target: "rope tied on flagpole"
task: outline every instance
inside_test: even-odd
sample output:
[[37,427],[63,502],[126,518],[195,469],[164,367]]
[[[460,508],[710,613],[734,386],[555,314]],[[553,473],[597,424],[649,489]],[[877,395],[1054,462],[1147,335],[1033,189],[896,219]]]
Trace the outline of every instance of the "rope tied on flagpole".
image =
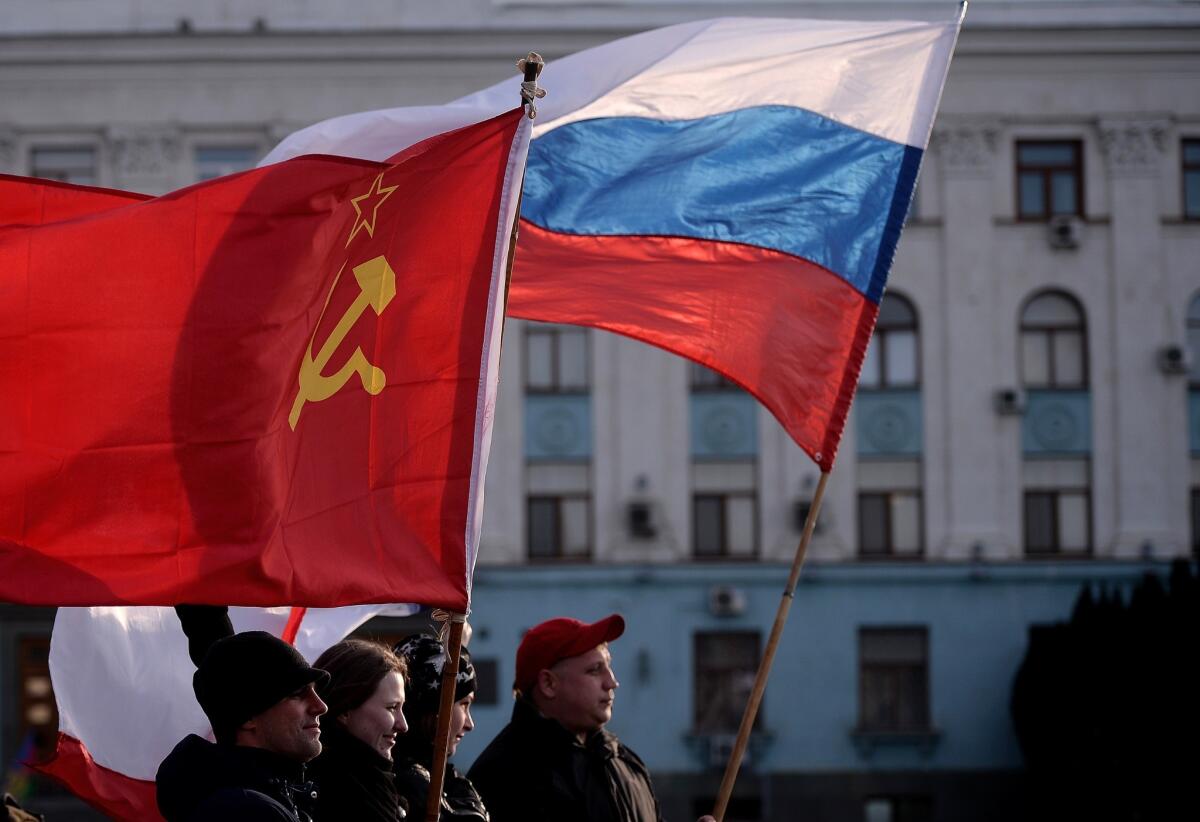
[[536,52],[529,52],[527,56],[518,60],[516,64],[518,68],[523,74],[523,79],[520,89],[522,103],[528,108],[528,115],[531,120],[537,117],[536,101],[545,97],[547,93],[545,89],[538,87],[537,82],[545,63],[542,57]]

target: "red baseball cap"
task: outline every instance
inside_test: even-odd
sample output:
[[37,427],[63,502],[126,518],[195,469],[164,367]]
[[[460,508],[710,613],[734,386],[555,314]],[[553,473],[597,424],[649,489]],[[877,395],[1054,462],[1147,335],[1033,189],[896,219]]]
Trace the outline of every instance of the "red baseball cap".
[[563,617],[547,620],[530,629],[523,637],[517,651],[514,688],[528,694],[534,684],[540,671],[550,668],[557,662],[586,652],[599,645],[619,638],[625,630],[624,618],[618,614],[613,614],[590,624],[575,619]]

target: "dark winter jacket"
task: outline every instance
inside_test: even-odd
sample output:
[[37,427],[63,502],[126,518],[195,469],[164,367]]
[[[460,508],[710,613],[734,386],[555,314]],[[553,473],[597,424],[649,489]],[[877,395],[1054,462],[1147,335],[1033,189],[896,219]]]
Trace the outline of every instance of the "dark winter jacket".
[[[431,777],[428,769],[433,757],[433,749],[429,741],[423,738],[415,727],[410,727],[409,732],[399,737],[393,751],[396,786],[404,802],[409,807],[409,819],[424,819]],[[447,763],[444,776],[441,809],[441,819],[450,822],[489,822],[490,818],[478,793],[470,781],[456,769],[452,763]]]
[[306,781],[304,765],[270,751],[252,747],[211,743],[195,735],[189,735],[179,743],[160,765],[156,778],[157,804],[166,822],[312,822],[312,810],[317,794],[313,784]]
[[661,815],[646,766],[636,755],[605,729],[594,732],[582,743],[558,723],[542,716],[529,700],[517,700],[511,721],[479,756],[469,774],[495,822],[527,822],[531,820],[570,820],[574,822],[661,822]]
[[316,814],[317,822],[335,822],[339,820],[354,820],[358,822],[393,822],[404,818],[393,777],[392,762],[381,756],[369,746],[347,732],[334,720],[327,716],[322,718],[322,752],[309,766],[309,775],[318,787]]

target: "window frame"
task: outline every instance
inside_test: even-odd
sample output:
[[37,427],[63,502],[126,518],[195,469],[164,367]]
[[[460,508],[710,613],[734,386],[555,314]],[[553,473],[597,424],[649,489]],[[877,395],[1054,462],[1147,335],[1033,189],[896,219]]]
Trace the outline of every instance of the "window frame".
[[[1085,219],[1084,186],[1084,149],[1083,140],[1078,138],[1037,138],[1033,139],[1016,139],[1014,147],[1014,185],[1016,222],[1044,223],[1058,216],[1072,216]],[[1022,147],[1055,146],[1069,145],[1074,149],[1074,162],[1068,165],[1026,165],[1021,158]],[[1075,211],[1056,213],[1053,209],[1053,197],[1051,179],[1053,174],[1066,170],[1073,172],[1074,180]],[[1021,180],[1024,173],[1039,173],[1042,184],[1042,203],[1043,213],[1036,215],[1025,214],[1022,207]]]
[[[95,143],[87,140],[63,141],[51,140],[49,141],[33,141],[29,143],[27,152],[28,176],[39,179],[56,181],[72,185],[77,185],[97,187],[102,185],[101,160],[101,154],[100,147]],[[49,177],[38,174],[37,159],[38,153],[43,151],[54,151],[65,152],[74,151],[90,153],[92,162],[90,180],[86,182],[75,181],[58,176]]]
[[[692,528],[691,549],[691,559],[701,561],[754,561],[758,559],[761,551],[760,536],[761,529],[758,494],[756,489],[745,491],[693,491],[691,497],[691,524]],[[731,553],[728,537],[729,504],[732,499],[744,499],[749,500],[753,514],[753,550],[745,554]],[[697,552],[697,540],[699,529],[697,525],[697,501],[702,498],[721,500],[720,511],[720,552],[713,554],[702,554]]]
[[[595,546],[595,517],[591,494],[586,492],[566,492],[562,493],[526,493],[525,552],[527,561],[560,563],[587,562],[593,558]],[[551,501],[555,503],[556,554],[533,554],[533,518],[532,511],[535,503]],[[565,553],[566,538],[563,506],[566,501],[584,501],[587,512],[587,544],[585,552],[578,554]]]
[[745,391],[742,387],[722,374],[698,362],[688,360],[688,372],[689,390],[693,393],[720,393]]
[[[692,635],[692,733],[698,735],[734,735],[738,732],[741,718],[740,713],[727,728],[702,727],[700,723],[702,703],[702,693],[714,693],[713,674],[723,674],[732,678],[740,671],[746,671],[742,667],[719,663],[728,657],[722,656],[715,664],[711,664],[713,658],[705,657],[706,665],[701,671],[701,645],[704,640],[715,637],[753,640],[754,647],[753,666],[748,671],[753,678],[761,664],[764,647],[762,633],[757,630],[695,630]],[[753,725],[753,730],[762,730],[764,712],[761,705]]]
[[[857,541],[857,558],[866,561],[882,560],[893,561],[918,561],[924,559],[926,548],[923,492],[921,488],[895,488],[886,490],[859,490],[856,499],[856,512],[859,537]],[[918,537],[919,549],[911,554],[896,551],[892,511],[892,498],[895,494],[914,497],[918,514]],[[886,547],[883,552],[869,552],[864,549],[863,534],[863,497],[883,498],[885,505],[884,531]]]
[[[585,327],[530,322],[524,327],[522,359],[524,389],[526,394],[539,395],[585,395],[590,394],[592,383],[591,336]],[[560,338],[565,334],[580,334],[583,338],[583,364],[584,368],[583,385],[578,387],[563,387],[561,373],[561,351]],[[544,336],[550,338],[550,363],[551,377],[549,386],[537,386],[531,385],[530,351],[531,337]]]
[[[885,293],[882,299],[902,302],[911,317],[911,321],[906,323],[877,322],[869,344],[875,347],[875,356],[878,361],[878,382],[872,385],[862,384],[860,371],[860,389],[866,391],[906,391],[919,390],[922,384],[920,320],[914,302],[903,294],[889,291]],[[913,339],[913,382],[891,382],[888,377],[888,365],[891,346],[889,338],[901,332],[911,332]],[[882,301],[879,313],[882,319]]]
[[[857,732],[868,734],[927,734],[933,732],[931,675],[930,632],[928,625],[860,625],[857,632],[858,700]],[[913,726],[907,726],[899,723],[892,725],[872,721],[868,722],[867,699],[868,671],[877,673],[882,669],[895,675],[901,669],[908,670],[920,667],[921,687],[919,713],[923,714],[923,722]],[[920,663],[912,664],[869,662],[864,658],[864,637],[868,634],[921,634],[922,656]]]
[[[42,696],[31,696],[26,686],[26,681],[33,676],[43,676],[50,682],[49,654],[51,638],[47,635],[25,634],[16,637],[16,681],[18,692],[16,702],[19,713],[16,728],[18,745],[22,744],[30,733],[34,734],[34,760],[43,761],[55,752],[59,715],[51,681],[49,694]],[[37,705],[46,705],[50,711],[50,717],[47,723],[33,723],[28,720],[28,712]]]
[[[1094,552],[1093,503],[1091,488],[1027,488],[1022,491],[1022,550],[1024,558],[1077,559],[1084,559],[1092,557]],[[1083,496],[1086,509],[1086,549],[1082,551],[1064,551],[1060,541],[1061,496]],[[1036,496],[1050,497],[1052,501],[1052,518],[1050,532],[1053,536],[1051,548],[1047,549],[1030,549],[1030,538],[1029,498]]]
[[1183,221],[1192,222],[1200,222],[1200,202],[1194,203],[1195,213],[1189,214],[1188,191],[1187,183],[1189,172],[1200,177],[1200,159],[1190,163],[1187,158],[1187,149],[1192,146],[1200,153],[1200,138],[1194,137],[1185,137],[1180,140],[1180,163],[1181,175],[1180,179],[1181,193],[1181,213]]
[[[1057,289],[1049,289],[1036,292],[1023,302],[1018,319],[1018,371],[1021,388],[1028,390],[1074,390],[1085,391],[1090,389],[1090,346],[1086,313],[1081,302],[1073,294]],[[1068,334],[1079,334],[1081,342],[1081,379],[1079,383],[1059,384],[1056,375],[1056,337]],[[1059,297],[1069,302],[1077,312],[1078,324],[1029,324],[1025,317],[1030,307],[1038,300],[1049,296]],[[1025,343],[1028,336],[1036,335],[1044,340],[1047,371],[1046,383],[1031,384],[1025,372]]]

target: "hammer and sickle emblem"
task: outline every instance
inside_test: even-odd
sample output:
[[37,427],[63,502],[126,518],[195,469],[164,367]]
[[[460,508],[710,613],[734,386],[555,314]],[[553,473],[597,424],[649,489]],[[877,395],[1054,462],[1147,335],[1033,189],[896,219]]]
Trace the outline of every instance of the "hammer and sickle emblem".
[[[353,374],[357,374],[365,391],[372,395],[380,394],[386,384],[386,377],[383,371],[369,362],[360,347],[356,347],[346,363],[334,374],[327,376],[321,374],[333,354],[368,307],[379,316],[396,295],[395,273],[383,256],[378,256],[353,268],[353,273],[361,291],[347,309],[314,358],[312,354],[313,340],[311,339],[301,364],[298,377],[299,389],[288,418],[291,430],[295,430],[305,402],[320,402],[330,397],[344,386]],[[340,269],[327,296],[322,316],[341,277]]]

